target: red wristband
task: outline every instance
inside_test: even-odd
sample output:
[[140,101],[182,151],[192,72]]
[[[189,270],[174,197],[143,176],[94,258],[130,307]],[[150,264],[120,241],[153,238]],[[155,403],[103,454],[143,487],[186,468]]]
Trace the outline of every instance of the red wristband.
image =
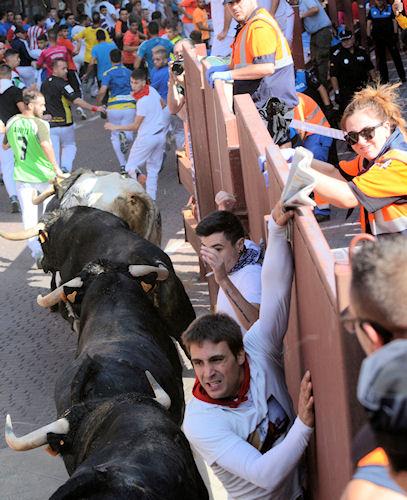
[[91,109],[92,112],[97,112],[98,109],[97,106],[92,106]]

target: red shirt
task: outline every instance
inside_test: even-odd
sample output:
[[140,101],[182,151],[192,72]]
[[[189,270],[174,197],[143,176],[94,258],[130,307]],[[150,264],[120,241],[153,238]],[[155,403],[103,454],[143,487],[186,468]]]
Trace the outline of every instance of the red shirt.
[[74,46],[72,42],[69,40],[65,38],[60,37],[57,41],[57,45],[66,47],[67,51],[67,55],[68,59],[67,60],[68,66],[68,70],[71,70],[76,71],[77,69],[73,59]]
[[[140,38],[137,32],[136,35],[129,30],[124,34],[123,41],[123,46],[137,47],[140,43]],[[122,62],[125,64],[130,64],[130,65],[134,64],[135,57],[136,53],[135,51],[131,52],[124,50],[122,52]]]
[[66,47],[58,45],[54,47],[49,47],[43,50],[40,55],[39,60],[38,58],[37,63],[38,67],[45,66],[47,71],[47,77],[51,76],[52,72],[52,61],[57,58],[61,58],[68,62],[68,51]]

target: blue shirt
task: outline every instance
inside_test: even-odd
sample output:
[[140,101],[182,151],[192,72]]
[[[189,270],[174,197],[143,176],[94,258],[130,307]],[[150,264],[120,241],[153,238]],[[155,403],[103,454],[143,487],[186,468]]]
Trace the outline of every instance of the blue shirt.
[[151,81],[151,85],[155,88],[165,102],[167,101],[168,89],[169,73],[169,69],[168,65],[158,68],[153,68],[150,72]]
[[169,40],[160,37],[156,37],[149,40],[144,41],[139,47],[137,54],[141,58],[146,60],[149,72],[151,72],[154,67],[152,53],[152,49],[157,46],[161,46],[165,48],[167,52],[167,58],[172,53],[173,49],[173,44]]
[[1,23],[0,21],[0,36],[6,36],[7,34],[7,27],[5,23]]
[[131,92],[130,77],[132,72],[122,64],[117,64],[104,72],[101,83],[109,89],[109,97],[107,105],[109,109],[135,109],[135,99],[132,97]]
[[103,86],[107,86],[109,90],[109,94],[112,96],[123,95],[130,95],[132,91],[130,83],[130,77],[132,72],[122,64],[119,64],[112,67],[103,73],[103,76],[101,81]]
[[299,5],[300,15],[312,8],[317,7],[319,11],[317,14],[303,18],[304,26],[305,29],[308,33],[313,34],[322,29],[331,26],[331,22],[329,18],[319,0],[300,0]]
[[110,52],[118,47],[112,42],[105,42],[107,41],[96,44],[93,48],[91,55],[97,62],[97,77],[100,82],[103,77],[104,72],[111,68],[112,65],[110,59]]

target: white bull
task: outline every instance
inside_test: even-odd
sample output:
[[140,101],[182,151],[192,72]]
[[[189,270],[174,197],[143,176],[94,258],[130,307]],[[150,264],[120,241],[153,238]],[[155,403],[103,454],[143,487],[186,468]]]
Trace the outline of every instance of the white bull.
[[77,206],[88,206],[109,212],[119,217],[128,223],[130,229],[146,239],[159,246],[161,242],[161,219],[159,211],[155,203],[140,184],[134,179],[123,176],[116,172],[93,171],[84,171],[68,189],[64,190],[64,184],[69,183],[69,179],[64,180],[60,186],[52,187],[45,192],[33,198],[33,203],[38,204],[48,197],[55,193],[59,199],[59,208],[65,209]]

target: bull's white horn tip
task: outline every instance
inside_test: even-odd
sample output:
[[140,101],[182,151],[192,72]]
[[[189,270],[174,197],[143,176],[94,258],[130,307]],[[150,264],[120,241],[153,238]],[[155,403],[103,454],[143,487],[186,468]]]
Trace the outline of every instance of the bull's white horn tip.
[[12,432],[13,428],[12,427],[12,423],[11,418],[9,414],[6,415],[6,420],[5,429],[6,433],[8,433]]

